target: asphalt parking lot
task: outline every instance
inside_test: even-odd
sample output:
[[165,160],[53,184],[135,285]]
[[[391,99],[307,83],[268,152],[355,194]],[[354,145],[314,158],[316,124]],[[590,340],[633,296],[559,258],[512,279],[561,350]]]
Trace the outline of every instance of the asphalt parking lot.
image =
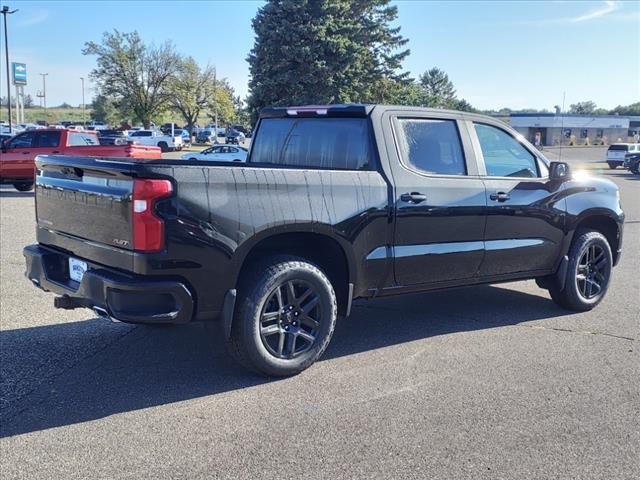
[[[35,289],[24,277],[23,246],[34,242],[33,194],[0,188],[0,471],[2,479],[25,478],[474,478],[640,478],[640,275],[640,178],[622,170],[601,170],[604,149],[563,149],[562,158],[579,167],[609,177],[619,185],[627,217],[623,256],[605,301],[591,313],[575,314],[559,309],[533,281],[471,288],[356,303],[351,318],[340,321],[328,351],[320,362],[294,378],[271,381],[248,374],[229,360],[216,330],[199,324],[160,328],[122,324],[96,318],[89,310],[55,311],[52,296]],[[559,153],[553,148],[545,153],[555,159]]]

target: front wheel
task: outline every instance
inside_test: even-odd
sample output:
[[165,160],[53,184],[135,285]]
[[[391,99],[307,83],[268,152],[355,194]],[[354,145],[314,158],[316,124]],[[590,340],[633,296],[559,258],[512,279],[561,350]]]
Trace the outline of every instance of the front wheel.
[[33,182],[22,182],[20,183],[14,183],[13,185],[15,189],[21,192],[26,192],[31,190],[35,187]]
[[332,285],[324,273],[316,266],[301,258],[289,256],[270,257],[266,262],[256,267],[241,280],[237,305],[228,346],[230,352],[244,367],[267,376],[287,376],[299,373],[314,363],[325,352],[333,333],[337,316],[336,296]]
[[564,308],[577,311],[586,311],[592,309],[601,302],[607,291],[611,277],[613,261],[611,249],[607,239],[598,231],[582,230],[577,232],[569,252],[569,261],[567,269],[564,288],[560,290],[554,287],[549,290],[551,296],[555,303]]

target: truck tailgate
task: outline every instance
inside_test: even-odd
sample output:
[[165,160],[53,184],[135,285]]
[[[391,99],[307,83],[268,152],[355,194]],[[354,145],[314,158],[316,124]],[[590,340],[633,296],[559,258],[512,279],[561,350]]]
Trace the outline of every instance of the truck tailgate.
[[131,200],[133,185],[131,174],[133,165],[124,161],[105,160],[55,156],[45,156],[36,158],[36,218],[39,227],[98,243],[128,250],[132,250],[132,211]]

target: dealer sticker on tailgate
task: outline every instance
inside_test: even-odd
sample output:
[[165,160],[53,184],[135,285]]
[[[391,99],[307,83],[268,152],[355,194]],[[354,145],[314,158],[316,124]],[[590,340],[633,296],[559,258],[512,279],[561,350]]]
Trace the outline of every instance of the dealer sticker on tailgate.
[[75,258],[69,258],[69,274],[71,279],[77,282],[81,282],[84,275],[87,269],[87,263]]

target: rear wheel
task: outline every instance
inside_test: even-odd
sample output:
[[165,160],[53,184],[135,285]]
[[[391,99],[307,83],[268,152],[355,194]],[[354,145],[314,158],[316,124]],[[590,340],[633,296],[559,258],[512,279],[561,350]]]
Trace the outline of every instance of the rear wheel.
[[637,175],[640,174],[640,161],[635,161],[637,162],[632,163],[630,167],[630,171],[635,174]]
[[618,163],[612,162],[607,162],[610,169],[616,169],[618,167]]
[[160,147],[162,153],[170,151],[169,150],[168,144],[165,142],[159,142],[157,146]]
[[22,182],[20,183],[14,183],[13,185],[15,189],[21,192],[31,191],[34,187],[34,183],[32,182]]
[[230,339],[228,345],[230,353],[246,368],[268,376],[285,376],[297,374],[310,366],[323,354],[333,334],[337,315],[336,295],[330,281],[319,268],[301,258],[289,256],[272,257],[242,278]]
[[559,306],[576,311],[586,311],[592,309],[601,302],[605,295],[609,285],[612,270],[613,260],[610,246],[607,240],[600,232],[587,230],[577,231],[569,253],[569,262],[566,274],[564,289],[560,290],[554,287],[549,290],[552,298]]

